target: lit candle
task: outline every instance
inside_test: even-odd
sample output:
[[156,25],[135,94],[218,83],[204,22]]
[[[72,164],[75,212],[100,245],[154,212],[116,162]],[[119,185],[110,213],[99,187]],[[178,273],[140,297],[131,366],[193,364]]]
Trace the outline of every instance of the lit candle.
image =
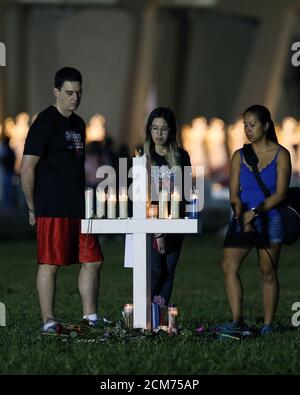
[[110,219],[115,219],[116,217],[116,192],[114,187],[109,187],[108,189],[108,193],[107,210],[107,218]]
[[128,218],[128,201],[127,188],[125,187],[120,187],[119,196],[119,217],[122,218]]
[[128,328],[132,328],[133,326],[133,304],[129,304],[129,303],[124,305],[123,315],[125,323],[125,324]]
[[199,194],[197,189],[193,188],[190,194],[190,199],[189,206],[188,217],[191,219],[197,219],[199,215]]
[[176,306],[171,304],[168,308],[168,327],[170,332],[177,332],[177,324],[176,322],[178,314],[178,310]]
[[152,204],[149,208],[149,217],[153,219],[157,218],[158,212],[158,206],[156,204]]
[[168,327],[168,308],[165,306],[160,306],[160,320],[159,324],[160,326],[164,326]]
[[171,196],[171,218],[178,219],[180,216],[179,210],[180,204],[180,196],[179,187],[174,186],[174,190]]
[[98,186],[96,190],[96,214],[97,218],[104,218],[105,216],[105,202],[106,198],[105,197],[105,193],[104,189],[99,186]]
[[133,304],[128,303],[124,305],[124,311],[127,313],[133,313]]
[[164,189],[163,188],[160,192],[159,197],[159,218],[162,219],[167,219],[168,217],[168,190]]
[[169,332],[168,326],[166,325],[163,325],[159,326],[159,329],[165,331],[165,332]]
[[88,219],[92,217],[93,217],[94,210],[93,203],[93,189],[89,187],[85,188],[85,218]]

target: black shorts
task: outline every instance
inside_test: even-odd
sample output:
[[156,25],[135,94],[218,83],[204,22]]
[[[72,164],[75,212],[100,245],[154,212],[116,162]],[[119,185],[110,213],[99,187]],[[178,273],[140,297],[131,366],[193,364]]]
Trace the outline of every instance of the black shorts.
[[243,232],[241,227],[235,218],[231,220],[226,234],[224,242],[223,247],[242,248],[253,248],[251,247],[264,248],[269,247],[273,244],[278,244],[282,243],[282,223],[280,213],[278,216],[272,216],[262,215],[258,217],[252,222],[254,230],[253,232]]

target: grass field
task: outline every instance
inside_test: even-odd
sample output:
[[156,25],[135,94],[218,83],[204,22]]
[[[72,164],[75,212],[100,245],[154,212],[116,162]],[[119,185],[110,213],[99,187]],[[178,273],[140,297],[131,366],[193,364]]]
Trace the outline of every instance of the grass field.
[[[276,334],[264,338],[258,337],[237,342],[231,340],[222,342],[193,335],[195,328],[201,324],[205,326],[226,321],[230,318],[228,306],[224,293],[222,274],[220,268],[221,248],[222,240],[212,236],[202,236],[198,238],[188,237],[185,241],[180,262],[177,271],[172,301],[179,306],[179,320],[185,331],[178,337],[156,337],[115,341],[104,343],[81,343],[74,340],[63,342],[57,338],[43,337],[39,334],[40,317],[35,286],[35,242],[0,242],[0,301],[5,303],[7,311],[7,327],[0,327],[0,374],[170,374],[300,374],[299,348],[300,344],[300,330],[291,326],[292,304],[300,299],[300,289],[299,242],[291,247],[284,248],[279,272],[281,281],[281,293],[276,322],[280,329]],[[109,240],[102,244],[106,259],[102,273],[100,297],[100,313],[116,321],[120,319],[123,304],[132,301],[132,270],[123,268],[123,242]],[[245,291],[245,318],[250,324],[259,326],[262,322],[261,284],[254,250],[243,265],[242,274]],[[77,289],[78,265],[72,267],[61,269],[58,278],[57,313],[58,317],[78,319],[81,317],[80,298]]]

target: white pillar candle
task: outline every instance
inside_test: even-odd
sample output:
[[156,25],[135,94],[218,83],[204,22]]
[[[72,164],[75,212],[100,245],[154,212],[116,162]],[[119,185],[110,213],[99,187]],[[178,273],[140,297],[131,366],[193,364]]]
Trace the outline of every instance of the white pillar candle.
[[169,332],[177,332],[177,322],[178,310],[176,306],[170,305],[168,308],[168,326]]
[[96,194],[96,214],[97,218],[104,218],[105,216],[105,200],[106,202],[105,192],[103,188],[99,187],[97,187]]
[[179,189],[178,187],[174,187],[174,190],[171,196],[171,218],[176,219],[180,218],[180,209],[179,211],[180,205],[180,194]]
[[85,218],[88,219],[92,217],[93,217],[94,212],[93,197],[93,189],[89,187],[85,188]]
[[162,219],[167,219],[168,217],[168,190],[164,189],[163,188],[160,192],[159,197],[159,218]]
[[133,304],[129,303],[128,303],[124,305],[124,309],[125,313],[131,313],[132,315],[133,311]]
[[125,324],[128,328],[132,328],[133,326],[133,304],[125,304],[124,306],[123,315],[125,323]]
[[128,218],[128,201],[127,188],[125,187],[120,187],[119,196],[119,217],[122,218]]
[[155,204],[151,204],[149,208],[149,218],[156,219],[157,219],[158,213],[158,206]]
[[108,189],[108,193],[107,210],[107,218],[110,219],[115,219],[116,217],[116,192],[114,187],[109,187]]

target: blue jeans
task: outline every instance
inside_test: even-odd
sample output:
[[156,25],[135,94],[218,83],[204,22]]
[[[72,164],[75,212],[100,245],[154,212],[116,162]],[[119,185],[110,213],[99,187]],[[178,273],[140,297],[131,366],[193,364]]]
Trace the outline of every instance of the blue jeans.
[[152,300],[155,295],[161,295],[165,300],[166,305],[169,304],[170,299],[173,287],[175,272],[178,261],[180,255],[183,238],[183,236],[173,235],[166,235],[166,254],[159,254],[157,250],[152,247],[151,256],[151,296]]

